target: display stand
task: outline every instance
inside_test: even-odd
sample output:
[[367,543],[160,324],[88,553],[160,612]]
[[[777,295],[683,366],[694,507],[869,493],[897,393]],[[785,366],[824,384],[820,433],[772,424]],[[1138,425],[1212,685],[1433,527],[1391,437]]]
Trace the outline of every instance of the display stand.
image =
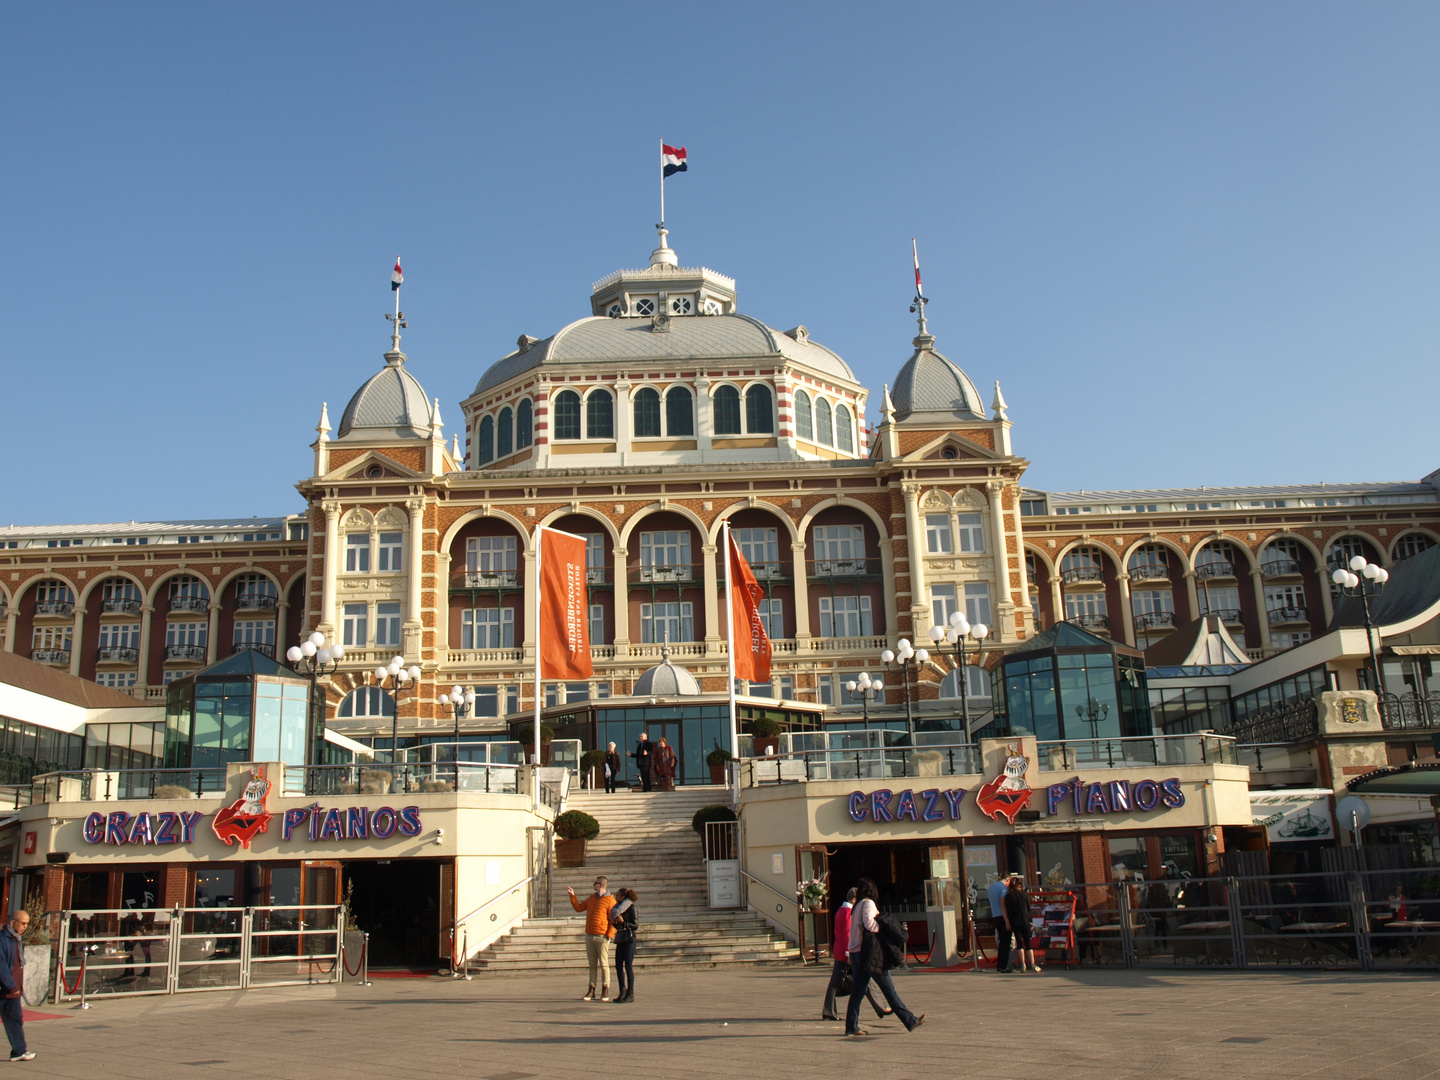
[[[1079,955],[1076,943],[1074,925],[1077,900],[1076,894],[1068,891],[1031,889],[1029,893],[1032,911],[1040,911],[1041,925],[1034,929],[1036,933],[1044,938],[1045,963],[1057,963],[1063,966],[1079,966]],[[1058,949],[1064,952],[1064,959],[1052,959],[1051,952]]]

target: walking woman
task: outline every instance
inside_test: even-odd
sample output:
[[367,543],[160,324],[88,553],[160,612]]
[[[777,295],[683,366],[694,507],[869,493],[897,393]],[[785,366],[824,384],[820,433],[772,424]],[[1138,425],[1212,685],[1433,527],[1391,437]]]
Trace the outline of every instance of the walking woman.
[[618,990],[617,1003],[634,1002],[634,984],[633,963],[636,946],[636,936],[638,928],[637,895],[635,889],[622,889],[616,891],[619,901],[610,913],[611,923],[615,930],[615,962]]
[[604,761],[605,786],[607,793],[614,793],[623,763],[614,742],[609,742]]
[[1035,958],[1035,953],[1031,946],[1033,929],[1029,897],[1020,877],[1012,876],[1004,901],[1005,915],[1013,935],[1012,968],[1018,959],[1020,972],[1031,970],[1038,973],[1041,969]]
[[858,902],[853,912],[848,948],[852,969],[852,989],[846,1015],[845,1036],[861,1036],[866,1034],[858,1025],[861,1003],[872,980],[877,984],[894,1013],[904,1024],[908,1031],[912,1031],[925,1021],[924,1014],[917,1016],[910,1011],[899,997],[889,974],[878,921],[878,891],[872,879],[861,877],[857,887]]
[[666,738],[662,736],[655,751],[655,761],[654,766],[660,789],[664,791],[673,791],[677,765],[677,757],[673,748],[669,746]]
[[[836,995],[844,992],[844,983],[852,975],[848,950],[853,908],[858,889],[851,887],[836,914],[832,944],[833,967],[822,1008],[822,1019],[838,1021],[843,1019],[836,1010]],[[891,1011],[883,1006],[877,988],[872,984],[866,988],[865,993],[878,1017],[889,1015]]]

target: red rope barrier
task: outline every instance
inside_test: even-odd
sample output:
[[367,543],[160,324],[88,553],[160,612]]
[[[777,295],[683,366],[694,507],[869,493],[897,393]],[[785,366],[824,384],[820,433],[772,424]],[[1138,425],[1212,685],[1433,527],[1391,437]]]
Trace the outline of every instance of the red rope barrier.
[[359,975],[363,969],[365,954],[368,947],[368,943],[362,943],[360,955],[360,960],[353,972],[345,961],[344,956],[345,949],[342,942],[342,964],[347,975],[353,978]]
[[88,956],[82,950],[80,968],[73,987],[66,982],[64,974],[64,968],[62,963],[60,971],[62,987],[66,994],[74,994],[78,992],[83,982]]

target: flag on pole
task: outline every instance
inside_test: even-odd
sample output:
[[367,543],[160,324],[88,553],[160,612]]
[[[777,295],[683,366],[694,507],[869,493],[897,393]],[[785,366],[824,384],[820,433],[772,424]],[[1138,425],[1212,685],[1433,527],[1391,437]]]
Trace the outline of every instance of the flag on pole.
[[732,599],[732,652],[734,663],[734,676],[754,682],[770,682],[771,645],[757,607],[763,593],[732,534],[730,538],[729,569],[729,583]]
[[392,275],[392,291],[398,291],[403,281],[403,274],[398,256]]
[[539,573],[538,632],[541,679],[589,679],[593,672],[587,628],[586,543],[585,538],[545,527]]
[[663,177],[667,178],[675,173],[688,171],[686,148],[675,148],[662,143],[662,159]]
[[912,238],[912,250],[914,257],[914,264],[916,287],[917,296],[923,296],[923,290],[921,282],[921,274],[918,261],[918,249],[915,238]]

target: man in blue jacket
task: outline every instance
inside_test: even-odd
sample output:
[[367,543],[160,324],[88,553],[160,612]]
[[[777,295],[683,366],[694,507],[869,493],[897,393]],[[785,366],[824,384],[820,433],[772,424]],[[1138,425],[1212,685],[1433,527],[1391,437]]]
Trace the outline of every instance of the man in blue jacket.
[[23,986],[24,950],[21,940],[28,927],[30,917],[27,911],[21,909],[15,912],[6,928],[0,932],[0,987],[3,991],[3,997],[0,1001],[0,1016],[12,1048],[11,1061],[30,1061],[37,1055],[27,1050],[23,1027],[22,990]]
[[992,923],[996,941],[996,972],[1003,973],[1010,973],[1011,934],[1005,914],[1004,898],[1008,888],[1008,876],[1000,876],[987,888],[987,896],[991,907]]

